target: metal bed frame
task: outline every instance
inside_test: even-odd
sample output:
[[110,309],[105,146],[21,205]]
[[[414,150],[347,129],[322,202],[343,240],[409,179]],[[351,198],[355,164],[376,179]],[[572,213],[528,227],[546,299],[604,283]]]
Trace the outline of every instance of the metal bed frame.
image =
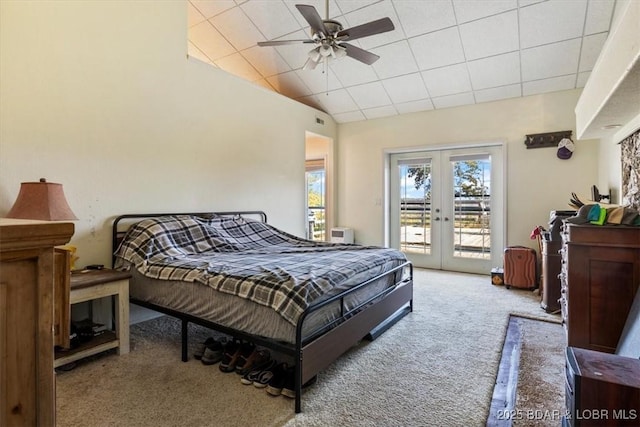
[[[166,314],[181,320],[182,350],[182,362],[188,361],[188,324],[192,323],[206,327],[234,337],[252,342],[293,358],[295,377],[295,413],[301,413],[302,386],[363,338],[373,340],[413,310],[413,265],[407,262],[318,303],[312,304],[301,314],[296,326],[295,344],[283,342],[251,334],[182,312],[131,297],[130,302]],[[268,219],[263,211],[235,211],[227,212],[137,214],[122,215],[115,218],[112,228],[112,264],[115,263],[115,252],[126,231],[119,228],[120,223],[126,220],[139,220],[161,216],[174,215],[194,215],[206,218],[215,215],[248,217],[257,216],[263,223]],[[303,337],[303,322],[310,314],[336,301],[340,301],[341,315],[329,324],[326,324]],[[345,298],[376,281],[393,275],[394,285],[384,289],[352,309],[345,308]],[[409,274],[404,275],[406,268]]]

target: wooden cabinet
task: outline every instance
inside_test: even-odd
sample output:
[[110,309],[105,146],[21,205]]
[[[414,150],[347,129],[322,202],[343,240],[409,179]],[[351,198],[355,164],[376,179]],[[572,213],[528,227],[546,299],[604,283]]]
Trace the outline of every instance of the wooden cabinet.
[[563,322],[566,328],[569,346],[577,347],[611,353],[615,351],[636,293],[640,284],[640,227],[579,225],[565,223],[563,237],[561,282],[562,286],[561,303]]
[[54,291],[54,246],[68,243],[74,231],[74,223],[67,223],[4,219],[0,219],[0,426],[55,426],[55,386],[53,345]]
[[567,414],[564,423],[574,427],[596,426],[601,427],[607,426],[618,427],[640,425],[640,360],[611,354],[578,348],[568,347],[566,354],[566,368],[565,397]]

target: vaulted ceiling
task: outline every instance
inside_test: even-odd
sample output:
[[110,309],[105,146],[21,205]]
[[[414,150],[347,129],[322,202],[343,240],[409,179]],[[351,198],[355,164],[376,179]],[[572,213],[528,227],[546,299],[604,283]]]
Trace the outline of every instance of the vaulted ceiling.
[[381,57],[370,66],[351,58],[332,59],[312,70],[302,70],[313,45],[300,43],[270,47],[259,47],[256,42],[270,40],[309,39],[309,25],[294,5],[303,3],[314,6],[322,18],[326,18],[325,0],[190,0],[188,4],[189,55],[268,89],[327,112],[338,122],[358,121],[412,112],[437,109],[583,87],[607,38],[616,0],[329,0],[329,17],[348,28],[388,16],[396,28],[392,31],[348,42]]

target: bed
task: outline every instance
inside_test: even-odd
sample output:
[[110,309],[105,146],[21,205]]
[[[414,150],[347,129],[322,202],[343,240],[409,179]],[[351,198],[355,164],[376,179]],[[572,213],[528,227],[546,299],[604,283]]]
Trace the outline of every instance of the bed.
[[130,302],[177,318],[182,321],[182,361],[188,361],[188,324],[195,323],[265,347],[290,357],[294,363],[295,381],[295,412],[301,412],[302,386],[363,338],[374,339],[413,309],[413,268],[401,252],[390,248],[309,241],[293,236],[267,224],[266,215],[260,211],[237,212],[134,214],[118,216],[113,222],[113,267],[131,270]]

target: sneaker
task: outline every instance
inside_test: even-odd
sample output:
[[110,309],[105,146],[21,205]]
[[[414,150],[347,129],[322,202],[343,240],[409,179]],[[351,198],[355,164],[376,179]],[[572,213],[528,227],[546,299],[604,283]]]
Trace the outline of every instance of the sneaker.
[[235,369],[237,374],[244,375],[253,370],[257,367],[265,364],[272,359],[269,351],[265,349],[259,350],[256,348],[254,348],[250,355],[246,357],[241,354],[240,358],[237,364]]
[[275,367],[273,371],[273,375],[271,379],[268,383],[266,387],[266,392],[274,396],[280,395],[289,375],[293,374],[293,368],[289,366],[285,361]]
[[228,342],[224,347],[223,356],[220,363],[219,368],[222,372],[230,372],[229,367],[232,363],[234,368],[236,363],[239,356],[240,348],[240,341],[234,339]]
[[214,338],[212,337],[208,337],[204,342],[200,343],[197,349],[195,350],[193,355],[195,359],[200,360],[202,357],[206,349],[209,345],[213,344],[214,340]]
[[222,338],[218,340],[215,339],[207,345],[203,354],[201,358],[201,362],[205,365],[212,365],[222,360],[223,356],[223,350],[226,343],[226,339]]
[[226,373],[233,372],[236,368],[241,359],[247,360],[256,347],[252,342],[246,342],[238,341],[236,346],[233,347],[233,351],[225,351],[224,356],[220,365],[220,370]]
[[[284,385],[281,391],[281,395],[291,398],[296,398],[295,387],[295,374],[292,368],[289,374],[288,374]],[[317,379],[317,376],[315,376],[301,386],[303,390],[308,387],[315,383]]]
[[267,387],[279,365],[274,359],[273,362],[268,367],[261,371],[257,375],[253,382],[253,385],[258,388],[263,388]]
[[[254,386],[257,381],[259,384],[259,379],[263,372],[267,371],[271,371],[276,365],[278,361],[271,359],[266,362],[261,366],[257,366],[253,369],[244,375],[240,380],[242,384],[249,385],[254,384]],[[265,386],[269,382],[265,382]]]

